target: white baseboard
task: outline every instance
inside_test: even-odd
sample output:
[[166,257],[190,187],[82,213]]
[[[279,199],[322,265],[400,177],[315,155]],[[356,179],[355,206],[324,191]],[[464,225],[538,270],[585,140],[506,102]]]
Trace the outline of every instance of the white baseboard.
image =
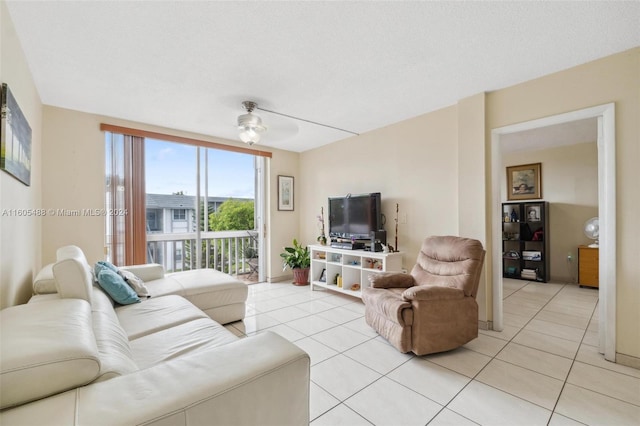
[[616,353],[616,363],[637,369],[640,369],[640,358],[624,354],[618,353]]

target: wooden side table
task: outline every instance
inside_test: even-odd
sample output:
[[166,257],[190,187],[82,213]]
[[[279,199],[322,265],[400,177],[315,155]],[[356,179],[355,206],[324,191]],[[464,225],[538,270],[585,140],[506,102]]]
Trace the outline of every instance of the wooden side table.
[[599,288],[599,249],[586,246],[579,246],[578,249],[579,273],[579,285],[584,286]]

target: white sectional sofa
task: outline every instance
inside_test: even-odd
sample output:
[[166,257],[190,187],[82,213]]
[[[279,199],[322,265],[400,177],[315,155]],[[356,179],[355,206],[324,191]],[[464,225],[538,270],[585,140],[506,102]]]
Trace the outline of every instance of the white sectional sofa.
[[[179,295],[187,299],[217,322],[224,324],[243,319],[246,311],[245,304],[247,297],[247,285],[229,275],[213,269],[202,269],[165,274],[164,268],[158,264],[145,264],[124,267],[120,268],[130,271],[143,280],[148,288],[152,297],[156,297],[168,295]],[[58,268],[59,279],[64,270],[60,264],[69,259],[74,259],[91,269],[82,250],[78,247],[72,245],[59,248],[56,254],[57,262],[46,266],[39,272],[34,281],[33,288],[34,296],[31,301],[57,297],[58,289],[54,272],[54,267]]]
[[[224,308],[239,303],[231,290],[223,285],[217,292],[207,291],[192,277],[170,281],[166,278],[157,278],[163,290],[154,293],[153,280],[146,280],[153,297],[138,303],[122,306],[115,304],[103,290],[94,284],[90,269],[81,251],[76,248],[65,248],[52,268],[57,293],[34,296],[29,303],[0,310],[0,387],[0,425],[133,425],[142,424],[165,425],[307,425],[309,421],[309,355],[277,334],[268,332],[240,340],[211,317],[220,316],[224,321],[237,315],[234,308]],[[142,279],[159,276],[142,267],[136,271]],[[166,294],[171,286],[178,289],[177,294]],[[214,294],[220,295],[222,302],[217,301]]]

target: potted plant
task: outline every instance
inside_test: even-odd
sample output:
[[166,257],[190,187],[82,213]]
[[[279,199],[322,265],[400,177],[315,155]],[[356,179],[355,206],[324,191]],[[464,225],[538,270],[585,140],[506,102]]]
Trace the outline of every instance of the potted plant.
[[293,240],[293,247],[285,247],[284,252],[279,255],[283,260],[283,271],[288,267],[293,271],[294,276],[294,280],[293,284],[298,285],[307,285],[309,281],[310,255],[308,247],[300,245],[296,239]]

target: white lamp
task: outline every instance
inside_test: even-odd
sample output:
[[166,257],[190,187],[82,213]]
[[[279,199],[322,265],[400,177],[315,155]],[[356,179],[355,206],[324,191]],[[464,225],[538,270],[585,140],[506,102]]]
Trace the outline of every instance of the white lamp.
[[261,133],[266,132],[266,127],[262,125],[262,119],[258,116],[251,113],[257,106],[256,102],[248,101],[243,101],[243,105],[247,112],[247,114],[240,115],[238,118],[238,126],[239,136],[242,141],[250,145],[260,142]]

